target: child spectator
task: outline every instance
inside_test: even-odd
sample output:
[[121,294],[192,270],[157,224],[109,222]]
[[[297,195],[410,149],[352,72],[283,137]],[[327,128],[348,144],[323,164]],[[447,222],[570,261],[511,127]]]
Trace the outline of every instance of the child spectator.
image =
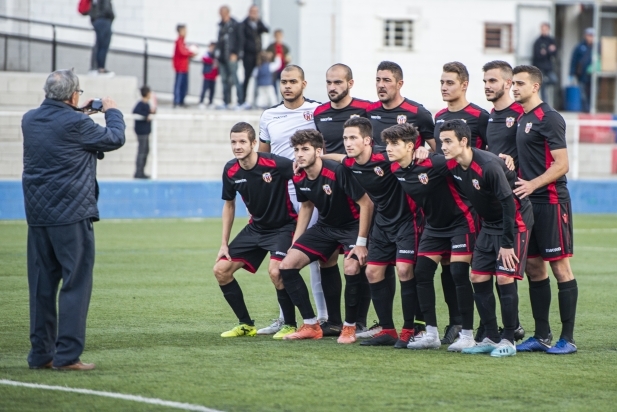
[[204,110],[205,106],[203,103],[206,92],[209,91],[209,105],[212,106],[215,89],[216,79],[218,75],[218,70],[217,63],[214,57],[216,46],[216,42],[211,42],[206,53],[203,57],[203,68],[202,72],[204,77],[202,90],[200,95],[199,108]]
[[272,84],[272,75],[278,70],[281,65],[281,58],[277,56],[273,59],[273,53],[268,51],[262,51],[260,54],[260,59],[261,63],[256,67],[253,73],[257,87],[257,93],[256,106],[260,108],[265,109],[274,105],[278,102]]
[[176,75],[174,90],[174,97],[173,106],[174,108],[178,106],[185,107],[184,100],[188,90],[188,78],[189,62],[190,58],[194,56],[196,52],[187,47],[184,40],[186,35],[186,26],[182,24],[177,25],[178,38],[175,44],[175,49],[173,59],[173,64]]
[[135,119],[135,131],[138,141],[138,148],[136,162],[136,168],[134,178],[143,179],[148,179],[150,176],[145,175],[144,171],[149,151],[149,135],[151,132],[151,124],[152,116],[155,112],[155,108],[151,108],[150,104],[151,92],[150,88],[147,86],[143,86],[140,90],[142,98],[136,105],[133,111]]

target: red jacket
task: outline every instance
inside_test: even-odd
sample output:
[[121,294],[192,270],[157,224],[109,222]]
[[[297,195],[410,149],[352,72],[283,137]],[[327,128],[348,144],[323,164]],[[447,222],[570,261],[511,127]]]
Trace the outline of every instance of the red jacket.
[[211,54],[208,54],[204,56],[202,60],[204,65],[204,72],[207,68],[211,69],[207,72],[203,73],[204,77],[204,79],[209,80],[214,80],[217,78],[218,74],[218,69],[215,65],[215,60],[209,55]]
[[192,54],[190,50],[186,46],[183,37],[179,37],[175,44],[175,49],[173,59],[173,66],[175,71],[179,73],[188,73],[189,65],[189,61]]

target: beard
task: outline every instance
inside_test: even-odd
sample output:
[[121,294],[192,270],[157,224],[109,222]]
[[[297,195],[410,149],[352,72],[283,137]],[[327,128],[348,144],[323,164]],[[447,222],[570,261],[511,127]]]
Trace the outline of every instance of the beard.
[[331,97],[329,93],[329,98],[331,102],[336,103],[340,102],[343,99],[349,94],[349,89],[347,89],[345,90],[339,94],[335,95],[335,97]]
[[495,92],[493,97],[489,98],[487,98],[488,101],[493,102],[498,101],[505,93],[505,86],[503,86],[502,89]]
[[296,94],[295,94],[291,97],[286,97],[282,92],[281,95],[283,99],[284,100],[288,102],[294,102],[300,98],[302,97],[302,91],[301,91]]

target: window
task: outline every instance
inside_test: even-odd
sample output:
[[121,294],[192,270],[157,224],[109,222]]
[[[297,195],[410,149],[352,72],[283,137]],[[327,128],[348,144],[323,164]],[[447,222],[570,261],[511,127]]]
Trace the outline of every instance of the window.
[[413,20],[402,20],[386,19],[384,22],[384,47],[391,48],[409,50],[413,49]]
[[508,53],[512,53],[512,24],[502,24],[486,23],[485,25],[484,46],[486,50],[497,51]]

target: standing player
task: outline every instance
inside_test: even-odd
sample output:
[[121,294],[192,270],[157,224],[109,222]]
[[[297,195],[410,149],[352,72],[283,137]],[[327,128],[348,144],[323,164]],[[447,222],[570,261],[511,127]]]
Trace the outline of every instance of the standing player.
[[456,288],[457,300],[462,319],[462,327],[459,340],[449,346],[448,351],[460,351],[467,347],[475,346],[473,335],[473,321],[474,309],[473,292],[469,277],[469,269],[476,236],[476,217],[468,201],[460,196],[451,176],[443,174],[447,172],[446,161],[443,155],[431,153],[428,158],[420,161],[414,161],[414,148],[418,133],[412,125],[402,124],[385,129],[382,133],[382,139],[386,142],[389,160],[393,162],[391,168],[404,190],[424,212],[426,221],[419,245],[418,258],[414,270],[417,281],[418,299],[426,324],[426,334],[408,344],[409,349],[438,349],[441,345],[438,332],[435,305],[434,276],[439,262],[445,257],[451,261],[451,272]]
[[[565,123],[561,115],[537,96],[543,79],[539,69],[533,66],[516,66],[513,71],[513,92],[515,100],[523,106],[525,112],[519,119],[516,139],[519,158],[519,179],[515,193],[521,197],[528,197],[532,204],[536,225],[529,242],[529,257],[526,270],[529,277],[530,300],[535,323],[535,335],[516,348],[521,351],[545,351],[551,354],[569,354],[578,351],[573,339],[573,334],[578,294],[578,288],[568,260],[573,255],[573,232],[571,203],[565,175],[569,167],[565,134]],[[558,296],[562,327],[560,338],[554,347],[550,347],[552,338],[549,322],[549,313],[551,298],[550,284],[545,262],[548,261],[557,280],[559,292]]]
[[[294,65],[287,65],[281,73],[280,90],[283,100],[280,104],[266,110],[262,113],[260,121],[259,152],[269,152],[294,160],[293,150],[290,145],[290,139],[294,132],[301,129],[315,128],[313,120],[313,112],[319,103],[304,97],[303,92],[307,83],[304,77],[304,72],[301,67]],[[318,262],[314,262],[309,265],[312,292],[320,321],[325,322],[328,317],[327,309],[321,283],[321,276]],[[271,326],[259,330],[258,334],[274,334],[282,327],[283,310],[278,318]],[[290,180],[289,185],[289,194],[296,210],[299,211],[299,207],[294,186]],[[311,219],[310,225],[314,224],[318,218],[316,212]],[[341,332],[339,328],[328,333],[336,335]]]
[[[512,191],[515,187],[516,175],[514,171],[508,170],[503,160],[491,153],[470,147],[471,131],[463,120],[448,120],[441,128],[440,139],[449,170],[458,188],[469,200],[482,220],[482,227],[477,237],[472,260],[471,278],[473,285],[475,302],[487,335],[486,339],[472,347],[463,349],[462,353],[489,353],[494,357],[515,356],[514,335],[518,310],[518,295],[514,281],[523,277],[527,252],[527,239],[534,220],[529,200],[516,198]],[[501,295],[501,311],[504,328],[500,339],[496,319],[495,300],[492,276],[496,276]]]
[[[255,130],[250,124],[242,122],[232,126],[230,135],[231,145],[235,158],[226,164],[223,175],[223,192],[222,197],[225,201],[223,212],[223,226],[222,243],[213,271],[225,298],[238,318],[240,324],[229,331],[222,333],[222,337],[254,336],[257,331],[247,309],[240,286],[233,275],[240,267],[254,274],[269,251],[271,256],[268,271],[277,291],[278,301],[284,316],[283,327],[273,336],[276,340],[296,331],[295,309],[291,300],[284,287],[279,271],[279,265],[291,245],[297,217],[292,207],[287,189],[288,180],[293,176],[292,162],[288,159],[267,153],[258,153],[254,151],[256,140]],[[251,216],[249,224],[229,243],[229,239],[234,220],[236,192],[240,193]]]
[[[471,140],[472,147],[484,149],[486,145],[486,131],[488,120],[488,113],[480,107],[467,101],[466,94],[469,81],[469,74],[467,68],[461,62],[451,62],[444,64],[440,82],[442,98],[447,103],[447,107],[438,112],[435,117],[434,135],[437,153],[443,153],[439,138],[441,125],[447,120],[456,119],[462,119],[467,123],[472,133]],[[441,276],[444,298],[448,307],[450,320],[442,340],[442,344],[451,344],[461,329],[461,316],[458,310],[458,304],[456,300],[456,288],[451,275],[451,268],[442,259],[442,272]]]
[[[294,305],[298,307],[304,320],[302,327],[295,333],[285,336],[286,340],[303,339],[321,339],[323,333],[311,305],[307,288],[299,270],[313,261],[320,260],[327,263],[341,246],[346,252],[344,271],[346,280],[345,293],[346,312],[344,326],[338,339],[339,343],[349,344],[355,342],[357,310],[357,298],[360,267],[365,264],[367,252],[366,245],[374,205],[364,191],[345,168],[333,161],[321,159],[324,143],[322,134],[312,128],[295,132],[291,139],[291,143],[294,149],[296,162],[302,171],[293,178],[301,208],[292,247],[280,266],[280,271],[285,287],[289,292]],[[315,206],[319,214],[319,221],[314,225],[306,230]]]

